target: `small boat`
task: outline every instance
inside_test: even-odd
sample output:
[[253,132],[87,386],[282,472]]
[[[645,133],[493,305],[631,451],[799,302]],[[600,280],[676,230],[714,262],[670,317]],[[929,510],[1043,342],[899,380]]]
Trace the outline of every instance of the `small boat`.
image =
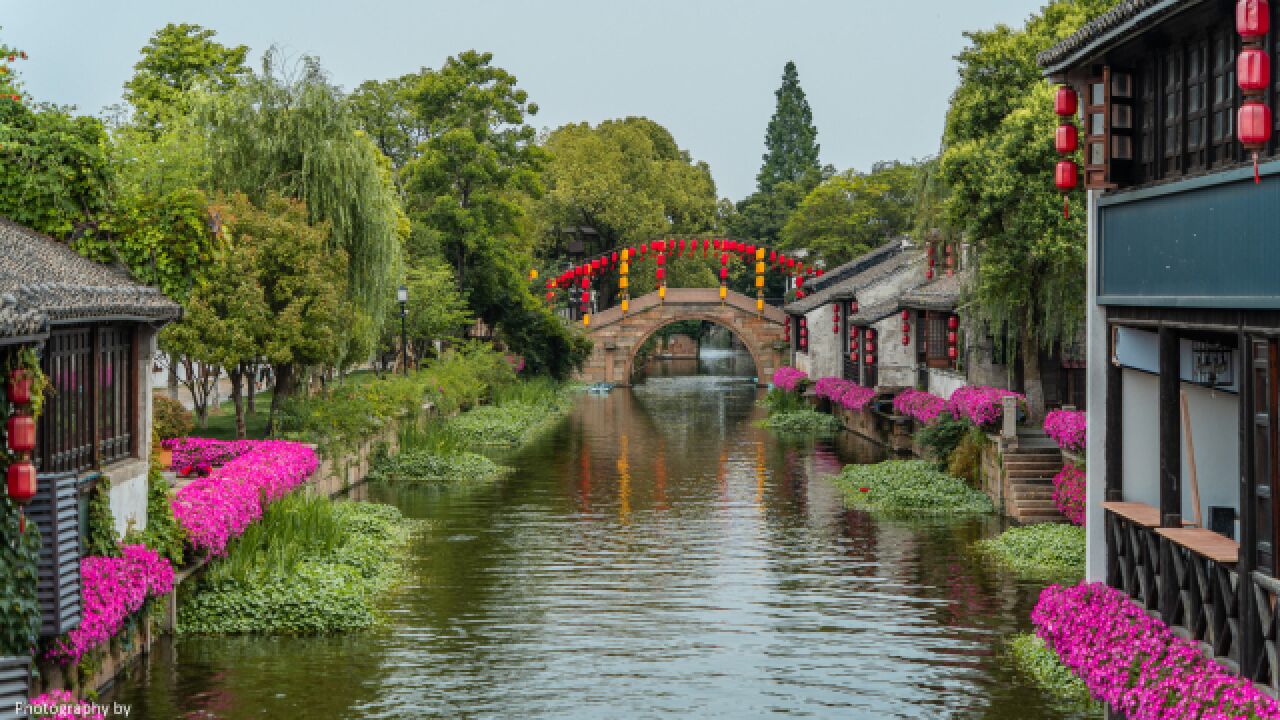
[[595,383],[587,387],[587,392],[593,394],[607,394],[614,388],[614,384],[610,383],[601,382],[599,383]]

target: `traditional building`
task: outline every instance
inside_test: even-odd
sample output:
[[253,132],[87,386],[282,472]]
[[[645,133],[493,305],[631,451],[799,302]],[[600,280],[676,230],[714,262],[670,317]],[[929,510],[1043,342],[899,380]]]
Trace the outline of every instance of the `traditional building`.
[[[85,497],[95,484],[107,483],[118,537],[131,525],[141,530],[146,524],[148,462],[151,446],[151,366],[158,328],[180,316],[180,307],[158,291],[132,282],[124,273],[83,258],[65,244],[0,217],[0,367],[8,366],[22,348],[34,348],[50,384],[36,430],[34,450],[26,453],[37,470],[37,489],[28,513],[40,526],[43,544],[40,566],[40,600],[44,635],[59,635],[79,621],[79,539],[86,512]],[[0,411],[27,414],[26,404],[7,396]]]
[[[1276,242],[1280,179],[1272,113],[1280,94],[1266,67],[1276,63],[1278,15],[1263,2],[1245,2],[1238,25],[1235,4],[1221,0],[1127,0],[1038,58],[1048,77],[1061,84],[1057,109],[1064,121],[1060,150],[1081,146],[1088,201],[1088,578],[1121,588],[1136,602],[1195,639],[1222,663],[1276,690],[1280,685],[1276,656],[1276,548],[1280,543],[1280,503],[1275,502],[1280,457],[1277,368],[1280,357],[1280,246]],[[1061,187],[1074,185],[1075,160],[1065,155],[1057,175]],[[1255,183],[1254,150],[1260,159]]]

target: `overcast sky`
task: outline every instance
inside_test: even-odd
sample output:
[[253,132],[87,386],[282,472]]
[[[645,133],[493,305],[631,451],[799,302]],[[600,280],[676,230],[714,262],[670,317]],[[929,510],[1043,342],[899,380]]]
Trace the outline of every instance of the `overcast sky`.
[[350,90],[365,79],[384,79],[424,67],[439,67],[445,57],[465,49],[492,50],[497,64],[514,73],[541,110],[530,122],[539,128],[632,115],[646,116],[669,128],[682,148],[711,165],[719,194],[737,200],[753,190],[763,150],[763,136],[785,61],[794,60],[814,113],[823,161],[841,169],[866,169],[877,160],[922,158],[936,151],[948,98],[957,81],[953,57],[964,45],[963,31],[1002,23],[1021,24],[1042,0],[920,0],[911,3],[876,0],[631,0],[542,0],[363,1],[305,0],[0,0],[0,40],[29,52],[30,60],[19,67],[28,90],[36,99],[76,105],[83,113],[96,114],[120,100],[122,87],[150,34],[168,22],[192,22],[214,29],[223,43],[249,45],[255,59],[273,43],[290,55],[316,54],[337,83]]

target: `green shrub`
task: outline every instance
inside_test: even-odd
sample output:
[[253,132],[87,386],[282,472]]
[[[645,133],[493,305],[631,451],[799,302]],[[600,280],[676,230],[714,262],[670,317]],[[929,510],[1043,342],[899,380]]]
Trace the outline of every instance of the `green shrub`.
[[1024,633],[1013,636],[1007,643],[1007,658],[1016,671],[1025,676],[1044,692],[1060,702],[1064,702],[1076,709],[1096,714],[1101,712],[1103,706],[1092,698],[1085,683],[1063,666],[1054,652],[1048,648],[1042,639],[1031,633]]
[[941,468],[973,427],[968,421],[955,419],[950,413],[942,412],[934,422],[918,430],[915,436],[916,441],[925,448],[929,457],[938,463]]
[[1024,578],[1042,580],[1065,580],[1071,584],[1083,577],[1085,560],[1085,528],[1068,524],[1044,523],[1008,529],[996,538],[979,541],[977,548]]
[[832,415],[816,411],[810,408],[805,408],[797,411],[771,413],[766,419],[761,422],[762,426],[781,434],[806,434],[829,435],[833,434],[841,428],[840,422]]
[[194,415],[182,405],[179,401],[164,394],[157,393],[153,395],[153,426],[155,434],[161,440],[190,436],[194,428]]
[[89,494],[88,506],[87,535],[83,538],[84,554],[89,556],[120,557],[120,551],[116,534],[115,520],[111,507],[110,498],[111,480],[104,474],[94,482]]
[[440,454],[424,450],[410,450],[382,460],[371,469],[368,477],[370,481],[440,486],[451,485],[470,485],[493,481],[503,472],[503,468],[484,456],[469,452],[460,452]]
[[210,565],[193,596],[180,606],[179,631],[185,633],[225,634],[240,633],[287,634],[321,634],[367,628],[381,622],[376,601],[403,578],[403,556],[412,527],[393,506],[351,502],[336,503],[295,493],[268,507],[261,522],[251,526],[229,546],[228,554]]
[[989,513],[995,510],[989,498],[963,481],[940,472],[929,462],[913,460],[909,461],[888,461],[870,465],[847,465],[835,481],[843,492],[847,506],[894,513]]
[[156,462],[151,462],[148,479],[147,520],[145,530],[139,532],[132,528],[126,533],[125,542],[129,544],[141,543],[154,550],[163,557],[167,557],[176,566],[181,566],[183,558],[185,531],[175,518],[172,509],[172,494],[168,483],[164,478]]
[[800,393],[786,391],[779,388],[770,388],[759,404],[767,409],[770,415],[777,414],[793,413],[811,409]]
[[965,480],[976,486],[980,478],[982,453],[989,441],[986,435],[979,429],[971,426],[961,439],[957,446],[950,454],[947,465],[948,474]]

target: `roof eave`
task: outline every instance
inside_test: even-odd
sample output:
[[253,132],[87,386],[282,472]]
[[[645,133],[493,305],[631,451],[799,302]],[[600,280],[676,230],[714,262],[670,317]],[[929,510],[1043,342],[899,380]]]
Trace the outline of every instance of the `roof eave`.
[[[1087,60],[1110,49],[1125,35],[1152,17],[1168,10],[1174,6],[1185,3],[1187,8],[1200,4],[1204,0],[1198,0],[1188,3],[1184,0],[1164,0],[1142,10],[1118,25],[1106,31],[1060,59],[1039,63],[1044,77],[1060,76],[1072,68],[1082,64]],[[1045,53],[1052,54],[1052,48]]]

